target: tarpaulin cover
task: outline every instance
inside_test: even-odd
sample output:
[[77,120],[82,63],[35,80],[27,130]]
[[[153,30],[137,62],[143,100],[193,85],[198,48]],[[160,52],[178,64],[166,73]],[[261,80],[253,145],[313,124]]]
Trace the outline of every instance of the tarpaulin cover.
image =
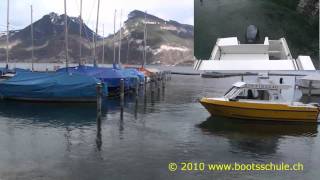
[[127,68],[123,70],[129,71],[127,72],[134,76],[139,78],[140,83],[141,82],[144,82],[144,77],[145,77],[143,73],[134,68]]
[[[8,98],[21,99],[32,100],[55,101],[70,101],[96,100],[96,85],[101,81],[93,77],[78,73],[55,72],[51,73],[39,72],[19,72],[13,77],[7,80],[0,82],[0,95],[3,98]],[[108,95],[107,94],[107,89],[105,84],[103,90],[104,96]]]
[[0,67],[0,74],[4,74],[6,72],[6,68],[4,68]]
[[30,70],[26,69],[16,68],[12,69],[8,69],[4,67],[0,67],[0,74],[12,73],[21,72],[30,72]]
[[[108,88],[119,88],[120,86],[120,79],[124,79],[126,88],[131,87],[131,83],[130,78],[127,73],[120,69],[111,68],[99,67],[86,66],[80,65],[82,66],[70,67],[68,68],[68,72],[75,72],[89,75],[101,80],[102,81],[108,85]],[[66,72],[66,68],[61,68],[63,69],[56,70],[59,72]]]

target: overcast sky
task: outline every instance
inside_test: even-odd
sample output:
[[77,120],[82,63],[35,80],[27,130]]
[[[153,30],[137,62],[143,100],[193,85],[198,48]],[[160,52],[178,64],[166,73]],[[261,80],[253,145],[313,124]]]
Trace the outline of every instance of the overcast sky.
[[[181,23],[193,25],[193,0],[101,0],[100,9],[100,16],[99,24],[100,28],[99,32],[102,36],[102,26],[104,23],[105,29],[105,36],[113,32],[113,15],[116,8],[118,11],[123,10],[123,21],[127,19],[128,13],[135,9],[148,12],[150,14],[157,16],[166,20],[175,20]],[[44,15],[53,12],[60,14],[64,13],[64,0],[10,0],[10,29],[20,29],[30,24],[30,5],[33,4],[34,14],[34,21],[38,20]],[[83,0],[83,20],[90,28],[95,29],[96,13],[98,0]],[[67,14],[70,16],[79,16],[80,12],[80,0],[67,0]],[[7,0],[0,0],[0,31],[6,31],[6,17]],[[118,20],[117,28],[119,26],[119,18]]]

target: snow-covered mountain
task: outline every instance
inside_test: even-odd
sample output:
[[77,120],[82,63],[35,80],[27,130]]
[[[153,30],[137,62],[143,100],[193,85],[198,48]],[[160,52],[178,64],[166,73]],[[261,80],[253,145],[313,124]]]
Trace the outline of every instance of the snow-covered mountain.
[[[148,63],[175,64],[193,61],[193,26],[182,24],[170,20],[168,21],[146,13],[136,10],[129,13],[128,18],[125,22],[123,27],[121,55],[121,60],[123,63],[138,64],[142,64],[143,36],[144,19],[146,15],[147,28],[148,32],[147,45],[147,57]],[[59,15],[52,12],[34,23],[34,49],[36,61],[41,62],[63,62],[64,58],[64,15]],[[92,61],[92,37],[95,33],[88,27],[84,23],[82,31],[82,37],[80,40],[79,33],[80,19],[77,17],[68,17],[69,39],[69,54],[72,62],[77,62],[79,58],[79,44],[83,44],[83,58],[87,59],[88,64]],[[19,31],[10,32],[10,61],[21,62],[25,62],[30,61],[31,55],[31,27],[30,25]],[[105,38],[105,63],[111,63],[113,58],[113,34]],[[4,32],[0,38],[0,61],[5,61],[6,34]],[[102,55],[102,37],[98,36],[97,51],[99,61],[101,61]],[[119,37],[119,31],[114,35]]]

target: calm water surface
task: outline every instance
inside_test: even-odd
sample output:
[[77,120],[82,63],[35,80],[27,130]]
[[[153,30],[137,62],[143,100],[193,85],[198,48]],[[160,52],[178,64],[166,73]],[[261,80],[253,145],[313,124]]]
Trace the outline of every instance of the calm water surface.
[[[318,134],[318,125],[286,124],[259,122],[252,122],[210,117],[206,110],[197,102],[203,96],[212,96],[221,95],[228,88],[230,83],[239,80],[239,78],[215,79],[202,79],[197,76],[173,76],[172,81],[168,82],[166,90],[157,92],[152,96],[148,93],[144,99],[143,91],[137,101],[133,96],[128,96],[122,112],[118,99],[108,100],[104,105],[101,137],[97,136],[95,105],[47,104],[40,104],[9,102],[0,102],[0,180],[23,179],[107,179],[181,179],[185,180],[192,179],[290,179],[294,178],[305,179],[317,179],[320,174],[318,167],[320,167],[320,138]],[[184,162],[231,163],[235,162],[252,163],[279,163],[283,162],[292,163],[300,162],[304,164],[304,171],[298,172],[169,172],[167,168],[169,162]]]

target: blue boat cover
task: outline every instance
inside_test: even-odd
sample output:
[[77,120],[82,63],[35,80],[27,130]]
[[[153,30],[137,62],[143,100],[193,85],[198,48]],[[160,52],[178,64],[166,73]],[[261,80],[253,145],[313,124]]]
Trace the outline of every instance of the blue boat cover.
[[[77,73],[55,72],[51,73],[41,72],[19,72],[13,77],[7,80],[0,82],[0,96],[3,98],[13,99],[28,100],[51,101],[96,101],[96,85],[101,82],[95,78],[82,74]],[[105,97],[108,91],[106,86],[103,86],[103,93]]]
[[[130,88],[132,85],[133,87],[132,83],[131,78],[127,73],[120,69],[114,68],[98,67],[86,66],[80,65],[82,66],[70,67],[68,68],[68,72],[73,72],[80,73],[95,77],[96,78],[107,84],[108,88],[119,88],[120,86],[120,79],[124,79],[125,83],[125,88]],[[63,69],[56,70],[59,72],[66,72],[66,68],[61,68]]]
[[1,76],[3,74],[5,74],[6,70],[6,68],[4,68],[0,67],[0,72]]
[[0,67],[0,74],[12,73],[23,72],[30,72],[30,70],[26,69],[16,68],[12,69],[8,69],[4,67]]
[[130,74],[136,76],[134,77],[138,77],[140,82],[144,82],[144,79],[145,75],[141,72],[134,68],[126,68],[125,70],[129,72]]

